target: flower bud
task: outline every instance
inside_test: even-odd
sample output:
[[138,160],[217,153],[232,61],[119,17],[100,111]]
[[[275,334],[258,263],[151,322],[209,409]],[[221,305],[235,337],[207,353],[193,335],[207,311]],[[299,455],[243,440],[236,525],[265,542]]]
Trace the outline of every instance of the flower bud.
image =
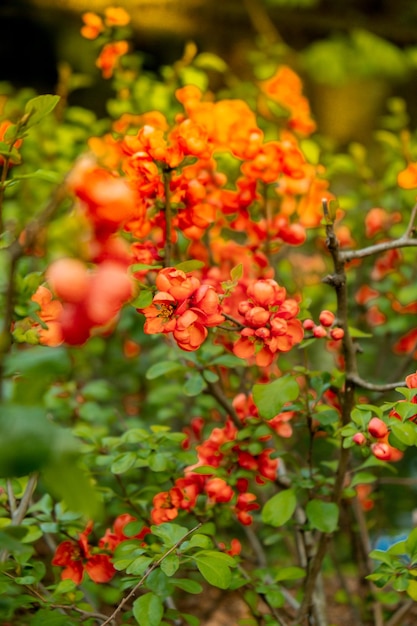
[[377,417],[373,417],[370,421],[368,425],[368,431],[371,436],[380,439],[384,437],[388,434],[388,428],[386,424],[381,419]]
[[365,444],[366,442],[366,438],[364,434],[360,432],[357,432],[353,437],[353,442],[356,444],[361,446]]
[[371,450],[375,457],[380,460],[384,460],[386,461],[390,460],[392,455],[391,450],[389,444],[383,443],[378,442],[371,445]]
[[335,315],[331,312],[327,310],[323,310],[320,314],[319,319],[320,324],[326,327],[330,327],[334,322],[335,319]]
[[339,340],[343,338],[344,336],[344,331],[342,328],[338,327],[334,328],[333,327],[330,331],[330,337],[334,340]]

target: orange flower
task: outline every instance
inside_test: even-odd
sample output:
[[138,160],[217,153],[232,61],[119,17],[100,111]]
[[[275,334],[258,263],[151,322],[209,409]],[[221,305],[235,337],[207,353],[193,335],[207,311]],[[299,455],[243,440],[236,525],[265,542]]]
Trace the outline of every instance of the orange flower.
[[105,17],[105,21],[106,25],[110,27],[115,26],[123,26],[127,25],[130,21],[130,16],[126,10],[120,7],[109,7],[104,10]]
[[380,295],[378,291],[368,286],[370,285],[362,285],[356,293],[355,298],[356,302],[361,305],[365,305],[371,300],[376,298]]
[[271,78],[260,83],[261,91],[267,95],[272,100],[278,103],[290,112],[290,116],[287,122],[288,127],[304,135],[312,134],[316,127],[315,123],[311,118],[310,108],[308,101],[302,94],[302,83],[299,77],[289,66],[282,65]]
[[400,213],[398,211],[391,213],[381,208],[372,208],[367,213],[365,219],[366,235],[369,239],[387,230],[395,223],[400,222],[402,218]]
[[181,503],[181,493],[180,489],[174,487],[167,492],[159,492],[153,499],[153,508],[151,512],[151,518],[154,524],[160,524],[164,522],[168,522],[174,519],[178,516],[178,509]]
[[241,329],[240,337],[233,346],[233,351],[236,356],[245,359],[255,358],[256,364],[261,367],[267,366],[272,363],[274,356],[277,352],[286,352],[302,340],[304,333],[302,323],[296,317],[299,311],[299,305],[295,300],[286,298],[286,290],[271,279],[255,281],[247,289],[248,300],[242,300],[239,306],[239,312],[244,318],[245,328]]
[[400,187],[404,189],[412,189],[417,188],[417,162],[410,162],[405,169],[400,172],[397,177],[397,182]]
[[249,512],[260,508],[259,504],[256,501],[256,495],[247,492],[245,493],[241,493],[238,495],[237,502],[234,508],[238,519],[243,525],[250,525],[253,521],[252,517]]
[[127,513],[118,516],[115,520],[112,529],[107,529],[103,537],[99,541],[99,547],[113,552],[120,543],[129,539],[142,539],[151,532],[149,528],[145,526],[141,531],[141,532],[132,537],[129,537],[124,534],[124,530],[128,523],[137,521],[136,518]]
[[51,291],[44,286],[40,286],[32,297],[31,300],[40,306],[40,310],[38,313],[39,318],[48,326],[44,328],[39,324],[35,324],[34,326],[38,333],[41,345],[56,346],[63,342],[63,338],[62,327],[60,321],[61,314],[63,308],[61,303],[57,300],[53,300]]
[[103,78],[107,79],[112,77],[114,71],[118,64],[120,57],[127,53],[129,48],[128,42],[124,40],[113,42],[104,45],[96,62],[96,66],[101,70]]
[[83,202],[89,217],[103,229],[103,222],[107,222],[108,226],[115,230],[140,212],[135,192],[131,185],[125,178],[113,174],[107,170],[98,167],[90,160],[85,159],[77,163],[68,179],[68,185]]
[[83,27],[81,29],[81,35],[87,39],[93,40],[97,38],[104,29],[104,25],[102,20],[100,16],[93,12],[87,12],[82,15],[82,19],[84,23]]
[[234,493],[232,488],[228,485],[224,479],[217,477],[215,477],[208,480],[205,486],[205,490],[207,494],[210,499],[217,503],[225,503],[230,501],[233,497]]
[[[8,128],[12,126],[12,122],[8,120],[3,120],[0,124],[0,142],[4,142],[10,144],[9,140],[5,142],[5,136]],[[13,143],[13,147],[17,149],[22,145],[22,140],[20,139]],[[18,163],[17,158],[15,161],[13,157],[10,157],[9,164],[12,165]],[[0,165],[4,164],[5,159],[4,155],[0,155]]]
[[54,565],[65,567],[60,576],[62,580],[69,579],[73,580],[76,584],[80,584],[85,571],[93,581],[97,583],[102,583],[107,582],[113,578],[115,571],[108,555],[102,554],[92,554],[88,541],[88,535],[92,532],[93,522],[89,522],[84,530],[75,541],[71,540],[65,541],[58,545],[52,563]]

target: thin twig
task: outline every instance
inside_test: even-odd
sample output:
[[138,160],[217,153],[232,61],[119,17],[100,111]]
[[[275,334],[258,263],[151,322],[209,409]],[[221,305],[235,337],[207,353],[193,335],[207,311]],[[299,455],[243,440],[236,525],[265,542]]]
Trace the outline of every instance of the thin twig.
[[388,251],[394,249],[417,246],[417,239],[411,237],[415,229],[415,222],[417,215],[417,203],[413,208],[411,213],[409,222],[403,235],[397,239],[376,244],[357,250],[340,251],[339,258],[344,262],[348,262],[354,259],[359,259]]
[[154,563],[149,567],[147,571],[129,593],[122,600],[113,612],[110,617],[103,622],[100,626],[106,626],[111,623],[122,610],[125,605],[137,595],[138,590],[142,587],[149,576],[154,570],[158,568],[163,561],[172,553],[191,535],[199,529],[203,525],[200,523],[190,530]]

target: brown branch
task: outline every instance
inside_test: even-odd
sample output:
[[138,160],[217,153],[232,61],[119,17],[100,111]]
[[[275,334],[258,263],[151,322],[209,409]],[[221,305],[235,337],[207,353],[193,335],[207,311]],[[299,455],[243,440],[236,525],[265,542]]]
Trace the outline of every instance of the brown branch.
[[344,262],[348,262],[354,259],[358,259],[365,258],[372,255],[382,253],[394,249],[417,246],[417,239],[412,237],[415,230],[415,222],[417,215],[417,203],[412,209],[409,221],[406,229],[403,235],[397,239],[376,244],[357,250],[340,251],[339,258]]
[[367,381],[356,375],[349,376],[349,380],[358,387],[372,391],[383,392],[393,390],[399,387],[405,387],[406,385],[405,381],[401,381],[383,384],[375,384]]

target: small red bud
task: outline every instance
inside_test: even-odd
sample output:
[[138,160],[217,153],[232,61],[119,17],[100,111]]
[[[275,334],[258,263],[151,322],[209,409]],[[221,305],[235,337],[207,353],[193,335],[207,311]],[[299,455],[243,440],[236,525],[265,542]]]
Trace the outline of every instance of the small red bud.
[[313,333],[314,337],[318,338],[322,338],[327,336],[327,332],[323,326],[315,326],[313,329]]
[[384,443],[375,443],[371,445],[371,450],[375,457],[379,459],[379,460],[383,460],[387,461],[391,459],[392,455],[390,446],[388,444]]
[[327,310],[323,310],[320,314],[319,318],[320,324],[321,324],[326,327],[330,327],[334,322],[335,318],[335,315],[331,312]]
[[314,328],[315,324],[313,320],[311,319],[305,319],[303,323],[303,328],[306,330],[311,330]]
[[384,437],[389,433],[388,428],[386,424],[382,420],[377,417],[373,417],[370,421],[368,425],[368,431],[371,436],[379,439]]
[[366,440],[366,438],[364,434],[360,432],[357,432],[353,437],[353,442],[361,446],[365,444]]
[[344,336],[344,331],[343,329],[339,327],[336,327],[330,330],[330,335],[333,340],[339,340],[343,338]]

